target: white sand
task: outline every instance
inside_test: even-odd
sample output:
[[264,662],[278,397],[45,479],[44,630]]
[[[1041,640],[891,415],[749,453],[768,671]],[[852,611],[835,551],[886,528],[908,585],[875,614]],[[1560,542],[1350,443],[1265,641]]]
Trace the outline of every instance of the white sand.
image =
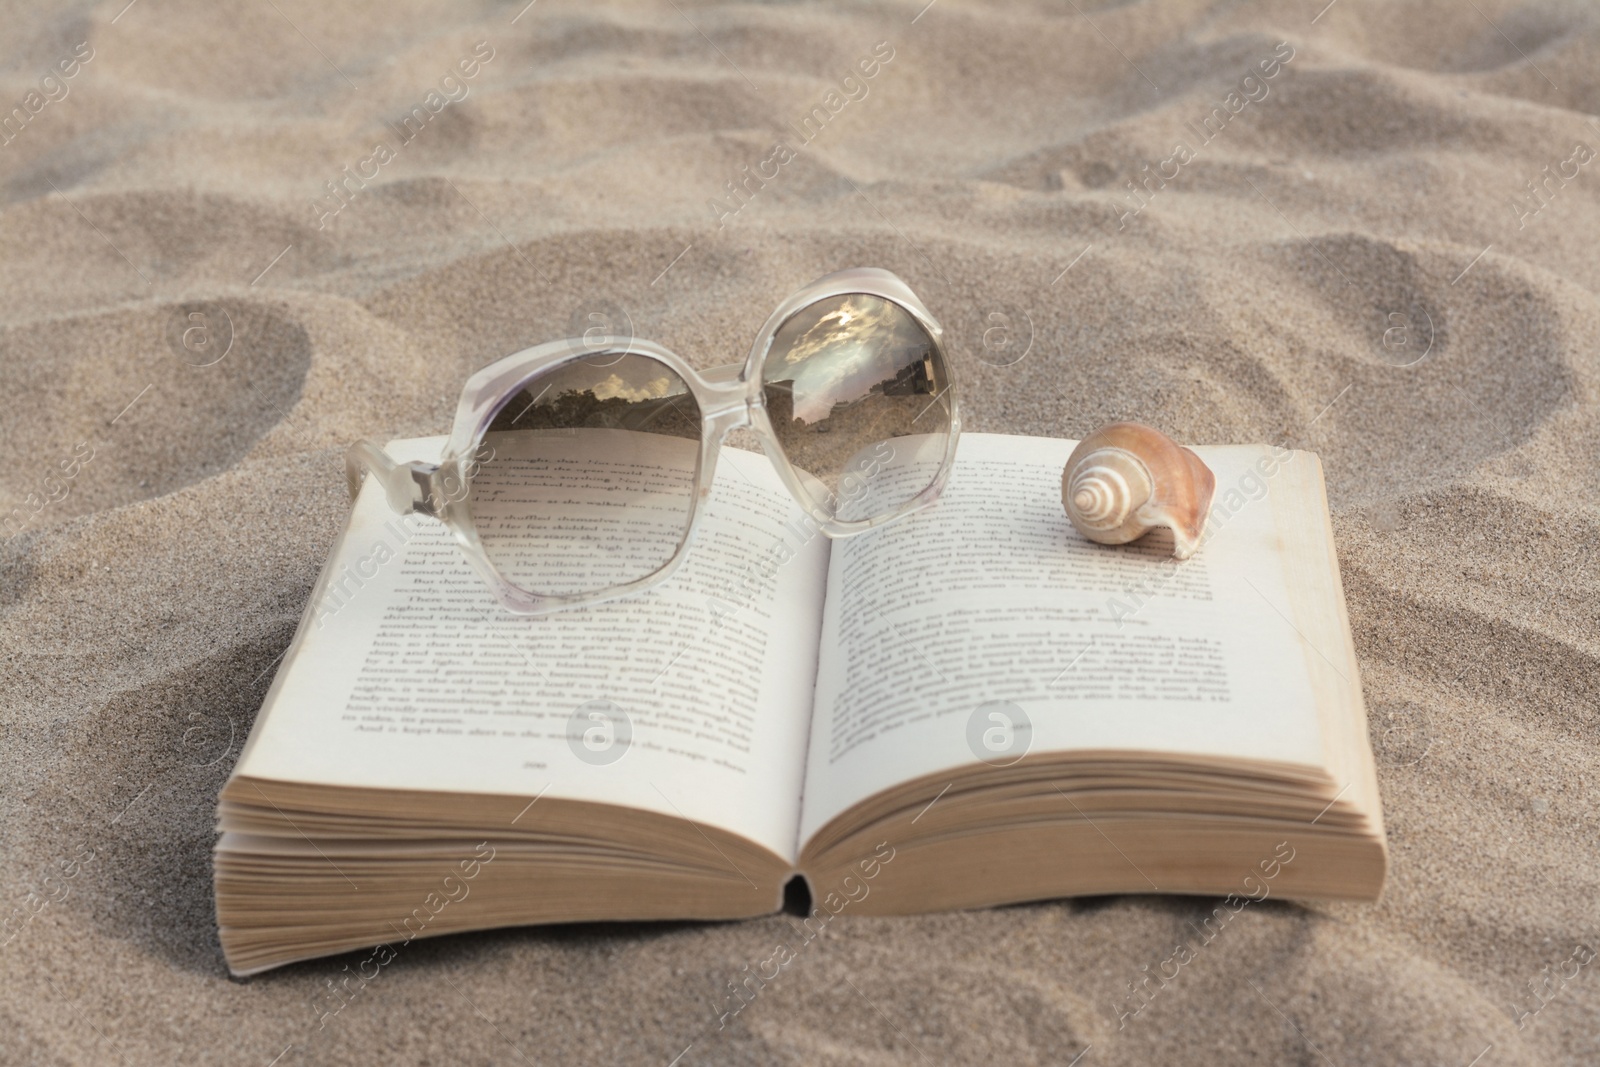
[[[80,41],[94,53],[1,151],[0,520],[89,447],[94,456],[0,553],[0,918],[0,1063],[645,1063],[838,1064],[998,1063],[1143,1063],[1462,1064],[1589,1064],[1600,1060],[1600,967],[1565,964],[1579,941],[1600,949],[1600,466],[1600,159],[1534,202],[1525,185],[1600,142],[1600,20],[1584,5],[1341,0],[1254,5],[974,5],[948,0],[823,8],[537,5],[209,4],[112,3],[6,13],[0,107],[18,106]],[[792,922],[506,931],[417,944],[322,1031],[310,999],[353,958],[291,967],[242,984],[225,978],[209,895],[213,802],[345,512],[341,448],[355,438],[443,432],[468,371],[605,308],[625,308],[634,329],[707,366],[738,359],[772,305],[817,274],[860,263],[899,271],[952,330],[972,429],[1063,436],[1133,416],[1195,443],[1276,440],[1321,453],[1374,730],[1394,864],[1380,905],[1252,907],[1119,1033],[1113,1014],[1129,982],[1170,955],[1205,901],[1127,897],[895,920],[842,919],[725,1031],[712,1015],[729,979],[768,955]],[[883,41],[894,56],[722,229],[708,200],[763,163],[807,111]],[[312,201],[364,159],[480,40],[494,55],[322,230]],[[175,342],[195,301],[230,313],[234,346],[214,367],[187,366]],[[1207,145],[1192,128],[1285,39],[1295,54]],[[979,358],[1004,313],[1032,347],[1011,367]],[[1134,215],[1123,184],[1164,163],[1174,178]],[[1546,977],[1549,1006],[1516,1026]]]

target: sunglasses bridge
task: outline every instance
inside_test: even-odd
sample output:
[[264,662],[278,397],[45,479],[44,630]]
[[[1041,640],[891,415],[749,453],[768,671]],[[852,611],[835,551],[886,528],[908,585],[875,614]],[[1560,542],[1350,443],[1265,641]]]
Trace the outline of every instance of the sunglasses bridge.
[[700,387],[697,391],[702,420],[711,439],[720,442],[727,433],[735,429],[750,428],[754,424],[753,406],[747,382],[741,379],[745,364],[735,363],[699,372]]

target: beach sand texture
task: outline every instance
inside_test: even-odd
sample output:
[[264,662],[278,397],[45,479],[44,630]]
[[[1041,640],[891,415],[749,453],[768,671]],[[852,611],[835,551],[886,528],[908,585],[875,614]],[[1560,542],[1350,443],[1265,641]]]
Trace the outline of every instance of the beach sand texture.
[[[0,625],[0,999],[0,1063],[1069,1064],[1227,1063],[1541,1065],[1600,1062],[1600,966],[1569,963],[1600,944],[1600,250],[1600,12],[1587,4],[1513,1],[1205,3],[707,5],[206,3],[114,0],[55,9],[6,5],[0,110],[16,109],[0,159]],[[969,429],[1069,437],[1130,417],[1194,443],[1275,441],[1321,454],[1377,754],[1393,867],[1378,905],[1252,905],[1203,946],[1194,929],[1215,901],[1136,895],[881,921],[843,916],[723,1029],[727,983],[794,936],[795,920],[511,930],[414,943],[336,1017],[312,1007],[357,955],[230,981],[216,941],[210,863],[214,802],[347,511],[342,449],[355,439],[444,433],[465,375],[505,353],[609,320],[708,366],[738,360],[769,310],[801,283],[846,265],[883,265],[907,279],[950,330]],[[1130,983],[1158,970],[1182,942],[1195,956],[1119,1029]]]

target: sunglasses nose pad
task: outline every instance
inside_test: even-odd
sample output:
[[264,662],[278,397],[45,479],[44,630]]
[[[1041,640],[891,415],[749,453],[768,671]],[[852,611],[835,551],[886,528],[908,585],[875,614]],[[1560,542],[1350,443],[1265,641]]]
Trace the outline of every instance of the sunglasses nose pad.
[[703,412],[710,438],[723,446],[748,451],[763,451],[761,438],[753,432],[754,420],[748,387],[741,379],[744,364],[730,364],[700,372],[701,381],[714,397],[705,404]]
[[742,384],[730,389],[725,396],[708,402],[703,410],[703,416],[711,437],[725,442],[730,435],[749,429],[753,424],[750,401]]

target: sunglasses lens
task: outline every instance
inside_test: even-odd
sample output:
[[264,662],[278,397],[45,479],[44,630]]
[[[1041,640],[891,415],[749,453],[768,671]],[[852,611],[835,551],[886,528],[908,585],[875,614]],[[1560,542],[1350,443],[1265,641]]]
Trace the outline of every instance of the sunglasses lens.
[[479,443],[467,500],[484,552],[505,579],[526,592],[550,596],[577,596],[606,591],[647,577],[671,560],[687,532],[693,507],[702,434],[700,407],[683,379],[659,360],[636,354],[603,354],[565,363],[528,381],[501,409]]
[[951,429],[947,367],[928,333],[909,312],[892,302],[867,294],[849,294],[809,304],[785,321],[776,332],[764,365],[763,384],[769,419],[788,461],[804,473],[807,491],[824,511],[843,521],[863,521],[892,515],[929,486],[936,477]]

